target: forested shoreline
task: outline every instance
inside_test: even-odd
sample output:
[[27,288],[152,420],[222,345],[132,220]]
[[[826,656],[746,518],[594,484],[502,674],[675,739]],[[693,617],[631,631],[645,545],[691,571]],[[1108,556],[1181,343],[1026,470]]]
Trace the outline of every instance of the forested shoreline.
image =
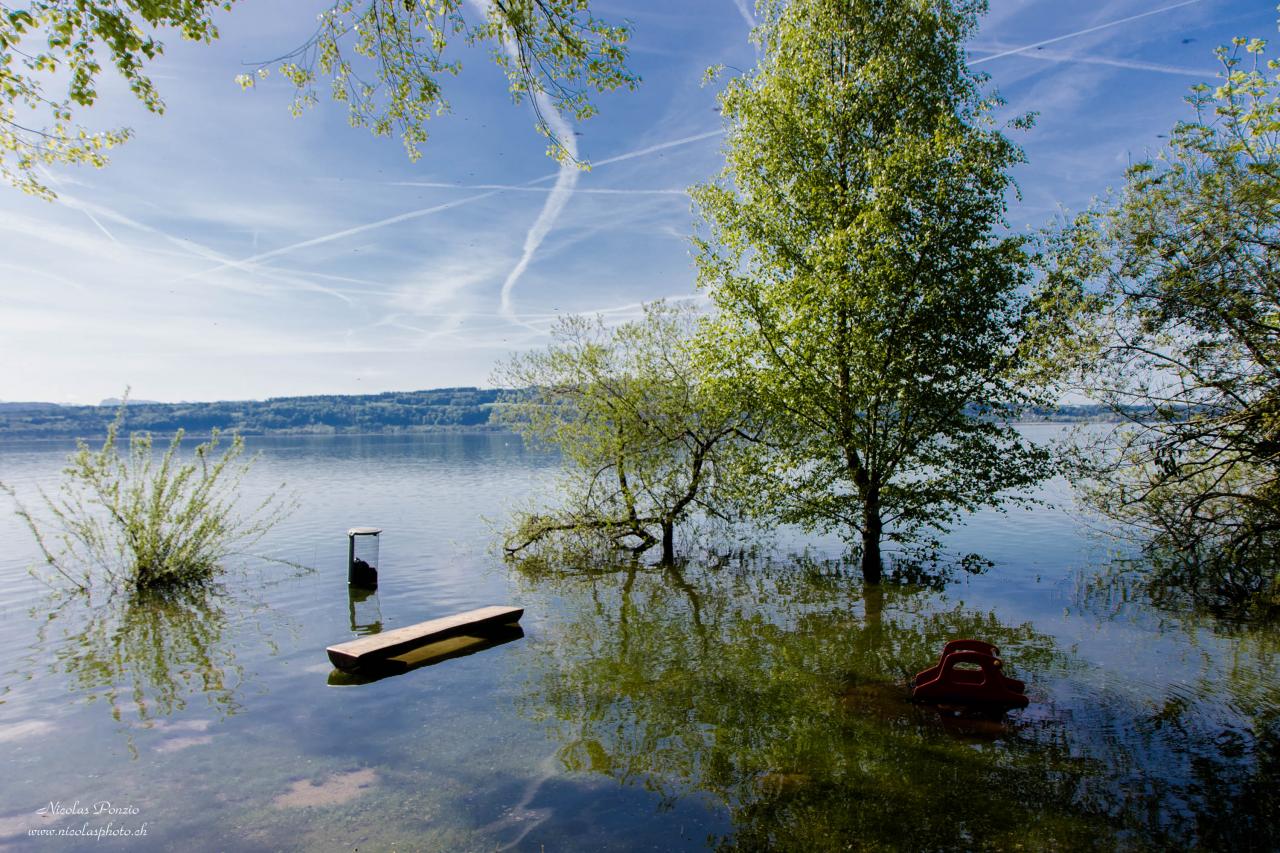
[[[193,436],[206,435],[216,430],[244,435],[397,433],[499,429],[489,421],[491,408],[502,392],[494,389],[457,387],[362,395],[317,395],[254,400],[174,403],[128,402],[128,430],[170,434],[180,429]],[[0,402],[0,439],[79,438],[100,439],[118,412],[118,403],[89,406],[66,406],[50,403]]]
[[[215,429],[244,435],[383,434],[453,431],[496,431],[510,429],[491,418],[495,403],[513,392],[472,387],[445,388],[360,395],[315,395],[257,400],[167,403],[134,401],[128,404],[128,430],[169,434],[181,428],[193,436],[205,436]],[[0,439],[83,438],[89,440],[100,438],[118,413],[118,403],[74,406],[45,402],[0,402]],[[1065,405],[1052,409],[1035,409],[1023,421],[1039,422],[1116,421],[1116,415],[1100,405]]]

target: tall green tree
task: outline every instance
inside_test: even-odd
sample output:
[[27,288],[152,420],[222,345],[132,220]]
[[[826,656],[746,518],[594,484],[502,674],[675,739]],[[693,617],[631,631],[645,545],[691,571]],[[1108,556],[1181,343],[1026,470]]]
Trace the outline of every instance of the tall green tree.
[[759,405],[773,427],[773,451],[759,468],[768,511],[808,527],[839,530],[860,550],[863,577],[874,582],[882,577],[881,541],[937,545],[932,535],[976,507],[1002,503],[1050,472],[1048,453],[1025,442],[1006,419],[1037,399],[1044,344],[1054,338],[1050,291],[1029,292],[1031,261],[1024,238],[1008,234],[1004,220],[1011,168],[1024,158],[991,118],[997,102],[964,63],[964,42],[986,4],[978,0],[794,0],[764,3],[759,70],[729,82],[720,99],[727,125],[726,164],[718,179],[695,190],[695,204],[706,226],[695,238],[700,283],[720,311],[704,348],[709,368]]
[[[449,110],[442,79],[460,73],[459,45],[487,45],[508,77],[514,99],[532,98],[539,129],[551,137],[553,154],[565,153],[543,112],[543,104],[582,120],[594,113],[590,93],[635,86],[639,81],[626,67],[628,29],[594,18],[585,0],[496,0],[468,5],[464,0],[375,0],[362,4],[341,0],[320,15],[316,32],[307,42],[281,59],[278,70],[296,86],[295,113],[316,102],[316,80],[328,78],[333,99],[348,105],[350,123],[379,135],[398,134],[413,159],[427,138],[426,121]],[[52,200],[56,194],[38,175],[38,167],[57,164],[107,165],[108,151],[133,137],[130,128],[94,130],[78,125],[76,115],[96,104],[103,62],[111,63],[147,110],[163,114],[164,103],[146,68],[164,52],[163,35],[174,31],[186,39],[209,42],[219,37],[214,15],[231,9],[236,0],[30,0],[18,8],[0,4],[0,178],[24,191]],[[238,75],[237,81],[247,89],[268,72],[265,66],[254,75]]]
[[1280,611],[1280,314],[1280,79],[1275,61],[1266,62],[1263,40],[1242,38],[1217,51],[1223,66],[1217,86],[1198,85],[1188,99],[1194,115],[1174,128],[1165,150],[1130,167],[1125,185],[1113,200],[1077,218],[1060,235],[1058,261],[1063,272],[1096,284],[1094,305],[1081,328],[1081,339],[1091,343],[1080,366],[1082,388],[1123,418],[1125,425],[1084,449],[1078,472],[1090,503],[1147,539],[1160,585],[1171,582],[1204,603],[1259,606]]
[[691,307],[678,307],[659,302],[646,306],[644,319],[609,329],[601,320],[575,316],[564,319],[553,329],[549,348],[514,357],[495,372],[498,382],[524,396],[500,407],[498,416],[530,439],[557,448],[566,462],[560,506],[519,515],[505,547],[513,556],[538,543],[574,538],[600,540],[640,553],[660,544],[663,563],[674,562],[676,525],[698,513],[727,519],[734,497],[729,487],[734,447],[747,433],[749,416],[733,402],[717,397],[712,386],[701,381],[694,370],[692,341],[697,316]]

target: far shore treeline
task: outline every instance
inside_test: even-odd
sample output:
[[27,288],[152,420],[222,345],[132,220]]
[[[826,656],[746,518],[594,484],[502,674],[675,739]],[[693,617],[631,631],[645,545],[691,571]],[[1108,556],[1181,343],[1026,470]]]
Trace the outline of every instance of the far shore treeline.
[[[180,429],[193,436],[206,435],[216,430],[244,435],[429,432],[443,430],[498,429],[489,423],[492,406],[504,391],[461,387],[363,395],[320,395],[234,401],[164,403],[129,401],[127,430],[170,434]],[[66,406],[49,403],[0,402],[0,438],[82,438],[92,441],[100,439],[120,409],[118,400],[95,406]]]
[[[215,429],[247,436],[270,435],[417,433],[444,431],[496,431],[509,429],[491,417],[496,402],[516,392],[470,387],[457,387],[363,395],[318,395],[234,401],[163,403],[132,401],[128,404],[128,430],[169,434],[183,428],[188,435],[203,436]],[[75,406],[44,402],[0,402],[0,439],[99,439],[118,412],[118,401],[94,406]],[[1050,409],[1034,409],[1023,421],[1039,422],[1115,421],[1115,414],[1102,405],[1065,405]]]

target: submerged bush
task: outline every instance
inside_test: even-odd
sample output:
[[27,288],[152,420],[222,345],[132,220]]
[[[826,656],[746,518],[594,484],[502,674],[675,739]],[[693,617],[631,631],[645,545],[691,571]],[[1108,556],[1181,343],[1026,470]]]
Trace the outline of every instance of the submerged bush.
[[[125,412],[123,405],[99,450],[81,441],[68,459],[64,480],[54,495],[39,491],[45,515],[40,517],[18,501],[17,513],[30,528],[46,563],[63,582],[84,593],[101,581],[114,589],[141,591],[205,582],[217,574],[223,561],[236,549],[252,544],[293,508],[276,490],[245,514],[238,511],[239,485],[253,462],[242,458],[245,444],[237,434],[222,451],[222,436],[215,430],[209,440],[195,447],[193,460],[184,463],[178,455],[184,432],[179,429],[158,459],[149,433],[132,434],[127,453],[117,448]],[[14,488],[0,483],[0,487],[17,500]]]
[[1083,214],[1063,232],[1054,252],[1060,273],[1093,283],[1077,330],[1080,388],[1128,425],[1079,444],[1073,474],[1087,504],[1143,542],[1149,586],[1161,599],[1183,599],[1218,610],[1275,612],[1280,601],[1280,357],[1280,83],[1279,64],[1265,57],[1263,40],[1240,38],[1215,52],[1223,66],[1215,85],[1197,84],[1188,100],[1195,113],[1172,129],[1164,152],[1130,167],[1124,187],[1109,203]]

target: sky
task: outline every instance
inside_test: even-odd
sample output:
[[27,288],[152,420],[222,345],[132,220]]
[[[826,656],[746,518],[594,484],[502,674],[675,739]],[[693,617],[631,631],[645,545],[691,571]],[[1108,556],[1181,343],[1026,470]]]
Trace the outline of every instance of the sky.
[[[597,96],[598,116],[567,128],[590,172],[561,167],[547,157],[528,105],[513,106],[501,74],[482,54],[463,54],[463,73],[444,82],[452,113],[433,120],[421,159],[411,163],[399,141],[348,127],[343,106],[325,100],[297,119],[288,113],[292,90],[276,75],[243,93],[233,78],[304,43],[324,2],[244,0],[218,19],[221,38],[211,45],[184,43],[174,34],[150,71],[168,106],[164,116],[148,115],[109,71],[103,77],[100,102],[81,119],[93,127],[131,126],[137,135],[101,170],[63,166],[47,173],[60,198],[53,204],[0,187],[0,399],[92,404],[131,389],[132,398],[163,401],[252,399],[489,384],[494,365],[514,352],[547,345],[555,318],[572,313],[599,314],[614,322],[634,318],[645,300],[699,299],[688,239],[695,223],[686,189],[720,170],[723,140],[714,86],[701,85],[710,64],[749,71],[757,57],[748,36],[754,17],[752,0],[595,0],[596,15],[632,24],[631,67],[643,80],[638,90]],[[992,0],[968,58],[1007,102],[1007,116],[1036,111],[1036,126],[1015,136],[1029,160],[1014,173],[1022,195],[1010,203],[1010,226],[1031,231],[1087,206],[1120,182],[1127,164],[1157,151],[1171,126],[1191,115],[1183,99],[1193,84],[1215,78],[1213,48],[1237,35],[1272,37],[1277,9],[1261,0]]]

